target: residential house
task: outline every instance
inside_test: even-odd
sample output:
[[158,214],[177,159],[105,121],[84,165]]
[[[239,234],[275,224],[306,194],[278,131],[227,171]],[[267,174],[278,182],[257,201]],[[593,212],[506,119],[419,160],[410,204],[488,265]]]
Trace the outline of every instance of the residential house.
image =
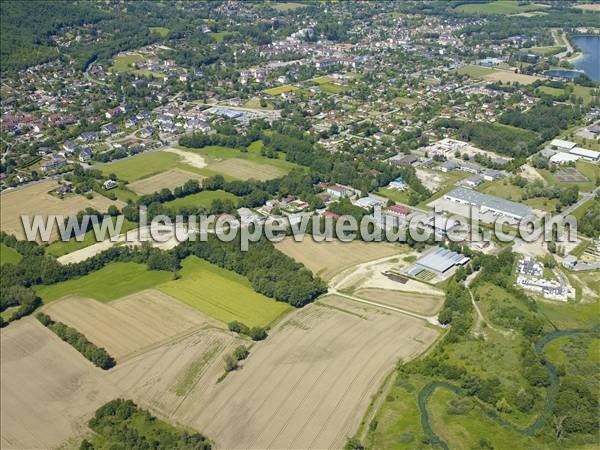
[[79,156],[78,158],[80,162],[85,162],[90,161],[93,155],[92,151],[89,148],[85,147],[80,150]]
[[347,188],[343,186],[336,184],[337,185],[332,185],[327,187],[327,193],[334,197],[338,198],[342,198],[347,197],[351,195],[351,191]]

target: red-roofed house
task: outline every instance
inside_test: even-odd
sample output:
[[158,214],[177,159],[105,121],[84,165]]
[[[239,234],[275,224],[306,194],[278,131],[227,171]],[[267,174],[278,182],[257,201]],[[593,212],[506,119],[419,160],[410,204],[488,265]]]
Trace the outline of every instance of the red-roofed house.
[[401,216],[399,215],[405,216],[409,214],[410,214],[411,210],[408,208],[404,206],[398,205],[394,205],[388,208],[387,207],[387,212],[394,215]]

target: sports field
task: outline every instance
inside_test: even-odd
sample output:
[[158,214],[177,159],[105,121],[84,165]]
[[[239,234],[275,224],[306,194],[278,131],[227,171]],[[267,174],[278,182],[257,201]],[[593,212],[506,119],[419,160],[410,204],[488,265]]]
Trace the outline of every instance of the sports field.
[[1,243],[0,246],[0,265],[8,264],[9,263],[13,264],[17,264],[21,261],[22,257],[16,250]]
[[239,321],[251,327],[256,326],[267,326],[293,307],[287,304],[273,300],[254,291],[246,278],[233,272],[218,267],[196,257],[192,256],[185,259],[182,263],[181,278],[158,285],[157,289],[222,322]]
[[[101,195],[96,194],[89,200],[84,196],[72,194],[62,199],[47,193],[59,187],[56,181],[51,180],[25,186],[24,188],[2,193],[0,199],[2,206],[0,210],[1,224],[0,229],[14,235],[19,239],[26,239],[22,228],[21,215],[28,216],[40,215],[45,218],[49,215],[71,215],[90,207],[102,212],[106,212],[111,204],[123,205],[119,202],[114,202]],[[56,231],[52,235],[52,239],[56,239],[58,235]]]
[[48,286],[39,285],[35,287],[35,291],[45,303],[67,296],[79,296],[92,298],[102,302],[108,302],[142,290],[151,288],[170,279],[172,274],[165,271],[151,271],[144,265],[131,262],[115,262],[107,265],[101,269],[84,276]]

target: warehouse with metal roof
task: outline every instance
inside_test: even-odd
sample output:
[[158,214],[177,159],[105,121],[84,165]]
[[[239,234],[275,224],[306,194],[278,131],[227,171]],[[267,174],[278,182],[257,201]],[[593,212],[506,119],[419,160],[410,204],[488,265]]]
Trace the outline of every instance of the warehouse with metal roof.
[[529,206],[515,202],[503,199],[466,188],[460,187],[444,195],[445,199],[459,203],[475,206],[479,206],[479,210],[483,214],[490,212],[494,214],[507,216],[514,219],[519,220],[532,214],[532,210]]
[[440,247],[436,247],[431,251],[424,255],[416,261],[414,265],[408,272],[408,275],[415,276],[424,270],[428,270],[437,274],[443,274],[455,266],[466,264],[470,259],[470,258],[456,252]]

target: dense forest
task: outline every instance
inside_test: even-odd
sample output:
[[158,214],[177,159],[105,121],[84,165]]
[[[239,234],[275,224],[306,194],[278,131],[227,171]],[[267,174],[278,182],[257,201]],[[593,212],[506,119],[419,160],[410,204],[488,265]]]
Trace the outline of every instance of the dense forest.
[[552,100],[543,100],[525,112],[514,110],[503,113],[499,119],[502,124],[509,125],[520,128],[534,131],[540,134],[543,141],[549,140],[559,135],[561,131],[566,129],[582,117],[581,109],[568,105],[553,104]]
[[94,417],[89,421],[88,426],[95,432],[94,436],[83,440],[79,448],[81,450],[126,448],[132,450],[169,449],[178,450],[211,450],[212,444],[206,437],[199,433],[192,433],[172,426],[158,419],[145,410],[141,409],[131,400],[117,399],[105,404],[97,410]]

